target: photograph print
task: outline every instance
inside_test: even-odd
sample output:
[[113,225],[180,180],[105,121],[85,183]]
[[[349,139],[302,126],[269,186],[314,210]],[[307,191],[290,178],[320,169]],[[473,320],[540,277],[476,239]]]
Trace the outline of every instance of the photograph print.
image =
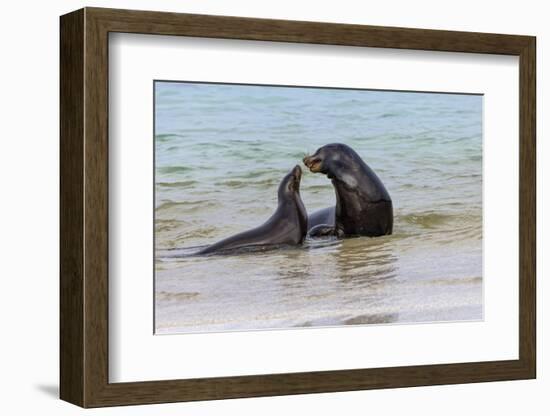
[[258,85],[159,80],[154,81],[154,242],[155,334],[297,329],[357,325],[410,324],[483,320],[483,221],[482,208],[483,94],[395,91],[299,86]]

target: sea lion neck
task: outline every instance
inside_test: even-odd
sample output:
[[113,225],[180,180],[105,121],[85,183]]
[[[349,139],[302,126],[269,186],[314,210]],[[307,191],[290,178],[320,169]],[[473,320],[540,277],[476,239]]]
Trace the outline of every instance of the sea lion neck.
[[353,167],[341,167],[335,171],[331,171],[327,176],[331,179],[336,192],[341,194],[346,193],[354,193],[361,196],[361,198],[368,202],[391,201],[389,194],[381,181],[371,168],[364,163],[360,163]]
[[286,190],[289,181],[293,179],[290,178],[291,174],[287,174],[280,183],[277,192],[278,202],[279,204],[283,202],[288,199],[287,188]]

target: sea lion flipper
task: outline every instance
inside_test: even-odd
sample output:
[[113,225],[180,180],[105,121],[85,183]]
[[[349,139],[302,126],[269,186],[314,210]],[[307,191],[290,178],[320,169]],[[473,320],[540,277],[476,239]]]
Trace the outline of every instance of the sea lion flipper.
[[342,234],[335,226],[327,224],[318,224],[310,229],[308,232],[308,237],[313,238],[319,238],[332,236],[340,238],[342,237]]

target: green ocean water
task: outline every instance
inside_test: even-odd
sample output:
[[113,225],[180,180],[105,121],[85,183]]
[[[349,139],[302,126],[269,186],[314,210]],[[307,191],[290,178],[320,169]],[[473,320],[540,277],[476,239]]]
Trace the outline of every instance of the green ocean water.
[[[321,326],[482,320],[482,96],[449,94],[163,82],[155,82],[155,333],[174,333]],[[349,144],[380,177],[394,201],[394,234],[387,237],[308,241],[302,247],[258,253],[202,257],[190,255],[198,248],[263,223],[276,208],[277,188],[282,177],[307,154],[332,141]],[[300,193],[308,212],[335,204],[334,190],[327,177],[304,170]]]

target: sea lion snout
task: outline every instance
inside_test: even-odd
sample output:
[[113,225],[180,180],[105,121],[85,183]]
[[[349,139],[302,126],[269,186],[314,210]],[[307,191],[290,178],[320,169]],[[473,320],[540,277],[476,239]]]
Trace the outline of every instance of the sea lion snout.
[[321,159],[317,157],[314,155],[310,156],[307,156],[303,158],[303,163],[308,167],[311,172],[315,173],[320,171],[321,165]]
[[290,172],[290,187],[289,189],[300,192],[299,191],[302,174],[302,170],[300,166],[296,165]]
[[293,168],[292,172],[294,176],[298,179],[300,179],[302,174],[302,170],[300,166],[298,165],[297,165]]

